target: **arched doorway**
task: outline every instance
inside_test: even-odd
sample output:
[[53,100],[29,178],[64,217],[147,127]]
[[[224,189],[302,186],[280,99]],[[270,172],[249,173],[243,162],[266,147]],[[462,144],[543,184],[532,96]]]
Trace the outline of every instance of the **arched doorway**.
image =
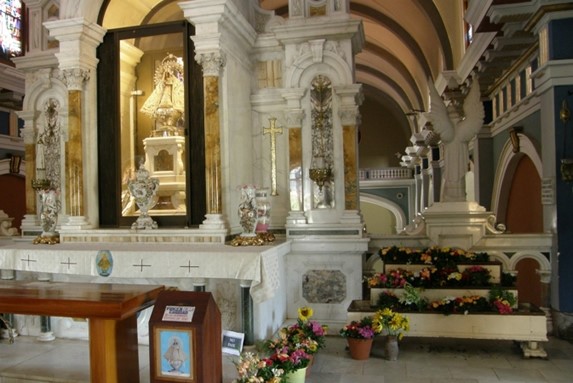
[[[519,160],[514,173],[509,193],[505,220],[508,231],[512,233],[524,234],[531,233],[541,233],[543,229],[543,215],[541,201],[541,179],[531,159],[527,156],[523,156]],[[536,271],[540,269],[539,263],[533,258],[521,259],[516,265],[519,302],[534,304],[538,306],[542,306],[542,288],[540,278]]]

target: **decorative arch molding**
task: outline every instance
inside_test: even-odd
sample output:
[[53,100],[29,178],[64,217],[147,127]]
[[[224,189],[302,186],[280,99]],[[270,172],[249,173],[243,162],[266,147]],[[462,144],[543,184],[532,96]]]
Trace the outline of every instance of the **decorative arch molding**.
[[286,88],[294,88],[307,87],[315,76],[320,73],[330,78],[333,82],[333,86],[350,84],[354,83],[350,69],[344,59],[339,55],[325,49],[323,52],[323,60],[319,62],[314,61],[312,52],[304,53],[295,60],[290,67],[294,68],[286,74]]
[[519,162],[525,156],[529,157],[533,163],[540,177],[542,176],[542,163],[539,146],[536,142],[532,140],[527,136],[519,132],[517,135],[520,145],[520,152],[514,153],[511,141],[507,140],[502,150],[496,171],[494,180],[494,184],[492,198],[492,210],[497,218],[506,216],[507,205],[506,201],[508,200],[513,178]]
[[406,215],[401,207],[395,203],[385,198],[364,193],[360,193],[360,202],[364,202],[373,204],[384,208],[390,211],[394,216],[396,220],[396,232],[399,233],[404,227],[406,225],[407,219]]
[[504,253],[500,251],[494,251],[488,250],[487,253],[489,256],[491,261],[497,261],[501,263],[502,265],[502,270],[505,271],[511,271],[516,270],[509,265],[511,265],[511,261],[509,257]]
[[551,265],[549,261],[542,253],[538,252],[525,251],[521,251],[515,253],[510,259],[508,270],[515,271],[517,264],[522,260],[527,259],[531,259],[536,260],[539,266],[538,272],[542,278],[542,283],[549,283],[551,278]]
[[63,81],[62,81],[53,75],[58,72],[55,69],[54,72],[45,77],[41,77],[32,83],[23,102],[23,111],[31,111],[42,110],[43,103],[50,98],[56,98],[63,106],[67,105],[68,95],[68,91],[66,86]]
[[96,23],[102,6],[106,7],[111,0],[61,0],[60,5],[60,19],[69,19],[78,17],[82,17],[87,21]]

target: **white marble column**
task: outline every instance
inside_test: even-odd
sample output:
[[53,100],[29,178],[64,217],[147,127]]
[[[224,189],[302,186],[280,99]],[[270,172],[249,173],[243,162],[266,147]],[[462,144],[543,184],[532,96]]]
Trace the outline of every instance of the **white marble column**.
[[62,181],[61,187],[66,203],[63,213],[69,217],[63,222],[61,231],[83,229],[93,227],[98,216],[98,208],[97,193],[85,191],[95,189],[97,182],[97,167],[88,166],[92,161],[87,160],[97,158],[97,128],[95,115],[97,111],[95,107],[96,103],[97,87],[95,75],[98,61],[96,57],[96,49],[101,43],[106,30],[97,24],[80,17],[76,18],[45,22],[44,26],[49,30],[51,36],[59,41],[59,51],[56,56],[63,81],[68,89],[68,105],[69,121],[66,133],[66,175]]

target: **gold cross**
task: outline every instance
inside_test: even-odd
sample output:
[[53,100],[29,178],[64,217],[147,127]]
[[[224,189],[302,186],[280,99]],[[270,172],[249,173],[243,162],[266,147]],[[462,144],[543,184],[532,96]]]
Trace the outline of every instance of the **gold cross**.
[[277,190],[277,185],[276,162],[276,134],[282,134],[284,128],[275,126],[276,122],[276,118],[274,117],[269,118],[270,127],[267,128],[263,127],[263,134],[270,134],[271,144],[271,195],[275,196],[278,195]]

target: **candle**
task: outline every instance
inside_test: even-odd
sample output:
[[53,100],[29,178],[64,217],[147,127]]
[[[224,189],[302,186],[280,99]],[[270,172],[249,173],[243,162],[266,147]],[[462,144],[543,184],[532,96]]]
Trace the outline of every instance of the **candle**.
[[45,166],[44,151],[43,144],[38,142],[37,146],[36,167],[36,175],[37,179],[46,179]]

